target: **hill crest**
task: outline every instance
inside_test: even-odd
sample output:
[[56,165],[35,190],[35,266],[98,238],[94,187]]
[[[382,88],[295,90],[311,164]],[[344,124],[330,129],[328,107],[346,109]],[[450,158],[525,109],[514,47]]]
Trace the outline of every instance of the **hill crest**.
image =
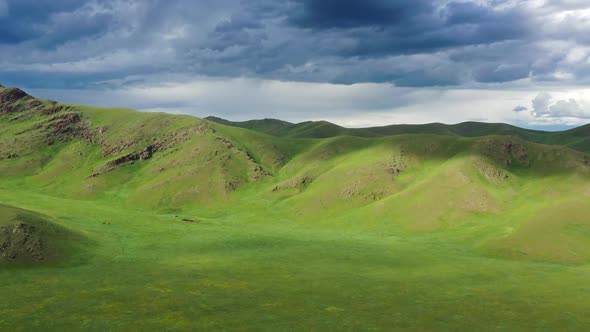
[[[216,117],[206,117],[207,120],[229,126],[244,128],[257,131],[274,136],[298,138],[323,138],[339,136],[352,136],[372,138],[408,134],[431,134],[462,137],[479,137],[491,135],[501,135],[512,136],[536,143],[568,146],[579,151],[590,152],[590,124],[563,131],[547,131],[527,129],[504,123],[489,123],[470,121],[454,124],[433,123],[421,124],[398,124],[374,127],[358,128],[347,128],[325,121],[308,121],[295,124],[275,119],[252,120],[241,122],[234,122]],[[265,125],[268,121],[279,122],[283,124],[279,130],[275,128],[270,129]]]

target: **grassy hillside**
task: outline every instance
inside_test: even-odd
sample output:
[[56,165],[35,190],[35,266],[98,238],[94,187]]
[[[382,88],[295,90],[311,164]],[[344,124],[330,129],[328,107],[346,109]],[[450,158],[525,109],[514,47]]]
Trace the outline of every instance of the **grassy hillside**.
[[[57,229],[56,234],[81,236],[65,251],[79,258],[62,260],[57,265],[23,266],[11,265],[0,269],[0,309],[0,330],[351,330],[465,331],[482,330],[585,330],[589,328],[586,280],[590,271],[590,210],[590,155],[558,143],[567,140],[584,147],[585,128],[554,134],[522,130],[527,136],[512,134],[521,128],[478,124],[407,126],[367,130],[372,134],[350,136],[348,129],[321,122],[294,125],[281,122],[250,123],[251,130],[191,117],[62,104],[30,97],[20,90],[0,88],[0,204],[0,228],[3,222],[14,230],[14,215],[30,215]],[[18,289],[26,289],[26,296],[19,296]]]
[[[370,213],[371,219],[394,223],[403,229],[429,231],[452,228],[469,220],[511,215],[521,207],[515,204],[519,195],[526,195],[539,184],[550,188],[570,186],[559,195],[570,204],[584,204],[580,198],[587,194],[587,178],[590,173],[590,156],[563,146],[540,145],[529,141],[544,140],[556,144],[572,137],[584,138],[584,128],[555,134],[523,130],[506,125],[467,123],[451,126],[437,125],[390,127],[366,129],[383,136],[369,138],[336,134],[339,128],[327,123],[312,122],[295,125],[269,120],[265,122],[268,128],[290,127],[291,134],[320,130],[324,139],[308,139],[270,136],[254,131],[219,124],[193,117],[68,105],[36,99],[17,89],[2,89],[3,107],[0,119],[4,124],[0,133],[0,180],[32,188],[36,192],[67,198],[116,202],[132,208],[139,207],[165,212],[197,208],[212,211],[220,211],[253,200],[264,202],[264,209],[271,206],[283,209],[298,218],[322,220],[362,209]],[[535,196],[546,197],[554,189],[539,189]],[[518,221],[536,220],[534,210]],[[423,130],[443,135],[400,133]],[[521,130],[525,139],[509,135]],[[395,128],[399,134],[388,136]],[[539,209],[547,203],[542,199]],[[429,209],[420,208],[428,203]]]
[[290,129],[293,124],[285,121],[274,119],[269,119],[255,120],[240,122],[233,122],[216,117],[209,116],[205,118],[206,120],[229,126],[233,126],[252,130],[278,136],[283,136]]
[[[234,122],[214,117],[208,117],[207,120],[230,126],[245,128],[277,136],[305,138],[322,138],[347,135],[370,138],[408,134],[429,134],[466,137],[479,137],[493,135],[501,135],[512,136],[532,142],[546,144],[567,146],[583,152],[590,152],[590,125],[584,126],[561,132],[549,132],[525,129],[506,124],[496,123],[467,122],[451,125],[437,123],[414,125],[394,125],[366,128],[346,128],[324,121],[293,124],[274,119],[252,120],[244,122]],[[270,123],[281,123],[280,128],[272,127]]]

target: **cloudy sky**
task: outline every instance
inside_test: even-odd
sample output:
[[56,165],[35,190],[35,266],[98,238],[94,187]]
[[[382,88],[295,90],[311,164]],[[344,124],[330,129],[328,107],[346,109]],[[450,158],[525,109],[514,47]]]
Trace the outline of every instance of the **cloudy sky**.
[[590,121],[590,1],[582,0],[119,0],[0,0],[0,84],[23,87],[33,94],[66,102],[191,114],[199,116],[215,115],[235,120],[272,117],[293,121],[326,119],[349,127],[404,123],[482,121],[511,123],[525,127],[554,129],[583,124]]

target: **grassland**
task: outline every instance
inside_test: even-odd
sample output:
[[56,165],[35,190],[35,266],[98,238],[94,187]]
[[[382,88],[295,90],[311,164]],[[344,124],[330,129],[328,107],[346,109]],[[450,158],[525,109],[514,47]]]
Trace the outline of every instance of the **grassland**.
[[[48,101],[32,107],[32,99],[22,98],[9,103],[10,111],[0,115],[0,218],[12,221],[16,210],[56,226],[71,241],[58,260],[24,265],[5,261],[0,269],[0,330],[163,330],[316,331],[401,330],[412,331],[539,330],[578,331],[590,328],[587,279],[590,275],[590,170],[588,155],[561,145],[543,145],[512,136],[463,137],[455,135],[414,134],[377,137],[332,136],[324,139],[279,137],[190,117],[54,104]],[[43,111],[64,106],[55,113]]]

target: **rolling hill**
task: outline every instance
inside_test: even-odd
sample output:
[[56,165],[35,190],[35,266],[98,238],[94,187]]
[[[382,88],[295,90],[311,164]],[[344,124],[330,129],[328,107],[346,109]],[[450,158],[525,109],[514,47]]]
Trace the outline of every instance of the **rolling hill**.
[[526,129],[502,123],[465,122],[452,125],[437,123],[414,125],[394,125],[366,128],[346,128],[324,121],[315,122],[311,121],[295,124],[273,119],[252,120],[243,122],[234,122],[215,117],[206,117],[207,120],[226,125],[254,130],[275,136],[305,138],[322,138],[346,135],[370,138],[408,134],[429,134],[466,137],[479,137],[491,135],[499,135],[512,136],[535,143],[568,146],[579,151],[590,152],[590,125],[583,126],[560,132],[551,132]]
[[[33,327],[52,316],[53,329],[71,329],[83,322],[88,329],[131,328],[254,330],[271,326],[279,330],[321,329],[356,330],[375,325],[411,330],[457,330],[467,325],[474,329],[502,326],[509,330],[566,327],[576,330],[585,326],[588,306],[583,300],[590,259],[590,157],[587,153],[588,127],[555,133],[533,131],[502,124],[465,123],[350,129],[323,122],[290,123],[270,119],[236,123],[217,119],[71,105],[36,98],[19,89],[0,87],[0,204],[0,215],[12,215],[17,207],[48,216],[59,228],[58,234],[79,234],[95,244],[82,262],[66,263],[60,268],[24,269],[14,266],[0,270],[0,295],[13,299],[0,306],[0,325]],[[24,287],[40,304],[32,311],[27,300],[10,295],[13,288]]]
[[[279,137],[187,116],[147,113],[121,109],[107,109],[61,104],[32,97],[15,87],[0,91],[3,107],[0,119],[4,124],[0,133],[0,178],[23,181],[40,192],[67,198],[116,200],[127,205],[163,211],[195,207],[220,208],[240,204],[244,193],[289,209],[302,218],[326,218],[362,208],[378,220],[395,220],[398,226],[415,230],[435,230],[449,227],[478,216],[506,215],[518,210],[518,196],[528,194],[530,187],[542,183],[548,187],[538,192],[541,197],[551,195],[555,187],[571,182],[571,188],[560,199],[578,200],[589,193],[590,156],[561,145],[542,145],[531,142],[537,140],[559,142],[584,133],[584,127],[561,133],[536,132],[505,125],[470,123],[455,125],[396,126],[362,129],[342,129],[344,134],[336,134],[334,125],[322,122],[294,125],[274,120],[253,121],[248,126],[253,129],[277,131],[281,127],[291,133]],[[302,138],[286,137],[320,130],[326,138]],[[347,133],[374,133],[370,139]],[[429,204],[429,210],[420,209],[421,204]]]

